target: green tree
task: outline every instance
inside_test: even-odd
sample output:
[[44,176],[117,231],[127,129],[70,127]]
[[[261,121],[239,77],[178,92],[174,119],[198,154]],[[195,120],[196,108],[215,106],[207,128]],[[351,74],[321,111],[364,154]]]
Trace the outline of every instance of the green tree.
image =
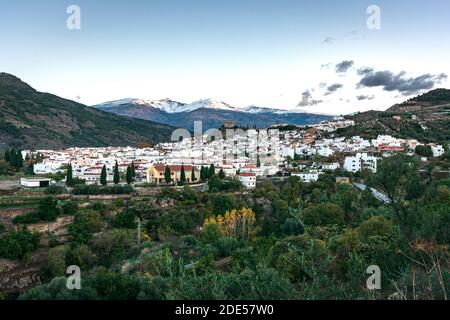
[[24,257],[38,248],[39,244],[39,235],[35,233],[30,233],[28,230],[18,231],[13,230],[6,233],[0,234],[0,257],[12,260]]
[[226,213],[224,212],[230,211],[234,209],[237,209],[237,200],[235,195],[230,193],[222,195],[220,194],[216,196],[212,199],[213,209],[214,214],[217,215],[222,215]]
[[106,165],[103,165],[101,172],[100,179],[100,181],[101,185],[106,186],[107,184],[107,172]]
[[23,166],[23,160],[22,153],[20,150],[17,152],[16,159],[16,169],[18,170],[22,168]]
[[210,193],[211,192],[219,192],[223,187],[223,180],[219,179],[220,178],[216,175],[214,175],[210,177],[208,183]]
[[206,182],[207,178],[207,174],[206,170],[207,171],[205,167],[203,166],[201,166],[200,174],[200,178],[201,182],[204,182],[202,183]]
[[119,184],[120,180],[119,166],[117,160],[115,163],[113,174],[113,181],[115,185]]
[[411,180],[414,177],[418,175],[418,162],[413,158],[400,153],[393,156],[385,159],[384,159],[377,168],[377,172],[373,177],[373,182],[374,187],[385,193],[389,199],[389,204],[392,208],[396,219],[402,233],[407,239],[411,239],[411,231],[408,226],[413,221],[407,212],[413,213],[406,208],[405,198],[407,194],[407,190]]
[[215,175],[215,169],[214,164],[211,164],[209,168],[207,173],[207,177],[208,179]]
[[164,177],[166,185],[167,184],[171,183],[171,173],[170,166],[166,165],[165,170]]
[[134,179],[136,176],[136,170],[135,166],[134,161],[132,161],[131,166],[131,170],[132,178]]
[[181,186],[185,185],[186,181],[186,176],[185,172],[184,165],[181,166],[181,170],[179,184]]
[[416,154],[425,157],[431,157],[433,155],[432,150],[430,146],[418,145],[415,150]]
[[338,205],[331,203],[319,203],[321,204],[308,206],[303,212],[304,222],[309,225],[318,226],[336,225],[340,225],[344,223],[344,211]]
[[218,176],[219,178],[223,180],[224,178],[225,180],[225,174],[223,170],[224,169],[220,169]]
[[126,181],[129,186],[132,182],[133,178],[132,174],[132,170],[131,166],[129,166],[127,167],[126,176]]
[[258,153],[257,156],[257,167],[261,167],[260,155]]
[[73,186],[73,171],[71,163],[70,163],[67,169],[66,176],[66,185],[69,186]]
[[8,149],[6,149],[4,153],[4,160],[9,163],[10,161],[10,150]]
[[53,197],[49,196],[44,198],[40,200],[37,213],[39,220],[44,221],[54,221],[57,217],[59,215],[59,211],[57,207],[57,199]]
[[196,180],[196,177],[194,167],[193,165],[191,172],[191,181],[193,184]]

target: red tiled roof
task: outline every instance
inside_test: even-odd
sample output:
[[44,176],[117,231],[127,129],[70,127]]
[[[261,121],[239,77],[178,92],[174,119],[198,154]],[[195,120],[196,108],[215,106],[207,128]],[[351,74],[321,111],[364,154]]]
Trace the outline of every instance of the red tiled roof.
[[[169,165],[171,172],[177,172],[181,171],[181,165]],[[161,164],[158,164],[153,166],[156,170],[160,172],[164,172],[166,166]],[[192,166],[193,165],[184,165],[184,170],[187,171],[192,171],[192,168],[194,168],[194,171],[198,171],[198,169],[197,168]]]
[[247,177],[254,177],[257,175],[253,173],[241,173],[239,174],[238,175],[238,176]]

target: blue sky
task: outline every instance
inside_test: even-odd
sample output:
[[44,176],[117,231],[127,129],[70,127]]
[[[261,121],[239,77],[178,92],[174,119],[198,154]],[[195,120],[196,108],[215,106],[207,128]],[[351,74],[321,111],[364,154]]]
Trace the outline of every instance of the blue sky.
[[[383,109],[412,95],[425,91],[431,87],[449,87],[450,64],[448,60],[450,53],[450,2],[446,0],[398,0],[394,1],[334,0],[321,1],[279,0],[185,0],[103,1],[72,0],[8,1],[0,0],[0,71],[15,74],[35,88],[89,104],[129,97],[148,99],[169,98],[184,102],[207,98],[222,100],[239,107],[253,105],[339,114],[368,109]],[[71,3],[81,7],[81,30],[68,30],[66,26],[67,8]],[[366,23],[368,18],[367,7],[373,4],[381,8],[381,30],[368,30]],[[336,73],[336,65],[344,61],[352,62],[345,73]],[[358,70],[365,67],[372,68],[371,73],[361,74]]]

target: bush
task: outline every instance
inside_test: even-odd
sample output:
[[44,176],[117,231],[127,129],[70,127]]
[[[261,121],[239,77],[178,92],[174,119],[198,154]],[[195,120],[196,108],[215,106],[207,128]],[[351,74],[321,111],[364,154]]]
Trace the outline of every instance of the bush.
[[39,235],[35,233],[31,233],[28,231],[24,230],[22,231],[10,231],[0,236],[0,257],[12,260],[19,258],[23,258],[27,254],[32,252],[38,248],[39,242]]
[[319,226],[336,225],[340,225],[344,223],[344,211],[337,205],[330,203],[321,203],[321,204],[310,206],[305,209],[303,215],[305,223],[309,225]]
[[137,228],[137,217],[134,211],[130,210],[126,210],[122,212],[118,214],[117,214],[111,222],[111,225],[116,228],[133,229]]
[[55,198],[51,197],[46,197],[39,202],[39,205],[37,213],[39,220],[44,221],[54,221],[57,217],[59,214],[59,212],[57,208],[57,201]]
[[65,192],[65,188],[64,188],[60,186],[54,185],[50,185],[52,186],[47,187],[44,192],[46,194],[56,195],[61,194]]
[[75,185],[73,189],[72,193],[76,195],[102,195],[109,194],[114,195],[125,194],[129,194],[133,192],[133,187],[129,185],[116,185],[105,187],[101,187],[97,185]]

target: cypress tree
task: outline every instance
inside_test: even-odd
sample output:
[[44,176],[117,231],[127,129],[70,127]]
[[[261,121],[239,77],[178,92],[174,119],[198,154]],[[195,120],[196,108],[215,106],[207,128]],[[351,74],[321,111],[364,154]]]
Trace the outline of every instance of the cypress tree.
[[17,166],[17,154],[15,149],[10,149],[9,160],[10,166],[15,167]]
[[169,184],[171,181],[171,171],[169,166],[167,165],[166,164],[165,172],[164,176],[166,184]]
[[203,166],[201,166],[200,174],[200,178],[201,182],[205,182],[206,180],[206,174],[205,167]]
[[219,175],[218,175],[221,180],[225,179],[225,174],[222,168],[219,173]]
[[100,181],[101,185],[106,186],[107,184],[107,174],[106,165],[103,165],[101,172],[100,179]]
[[118,163],[116,159],[115,168],[114,166],[113,181],[115,185],[119,184],[120,180],[120,176]]
[[10,150],[8,149],[6,149],[4,153],[4,160],[9,163],[10,161]]
[[134,161],[132,161],[131,166],[131,172],[132,178],[135,178],[136,176],[135,166]]
[[194,168],[194,166],[192,167],[191,176],[191,182],[194,183],[196,179]]
[[257,156],[257,167],[261,167],[261,163],[259,153]]
[[214,174],[215,176],[215,169],[214,164],[211,164],[211,165],[208,171],[208,175],[207,177],[209,178],[213,176]]
[[66,178],[66,185],[71,186],[73,185],[73,175],[72,166],[70,163],[67,169]]
[[181,167],[180,179],[179,183],[180,185],[184,185],[186,182],[186,178],[184,166],[183,164]]
[[130,185],[133,179],[132,173],[132,169],[131,166],[129,166],[127,167],[126,176],[126,180],[127,184],[129,184]]
[[19,150],[16,155],[17,156],[16,161],[16,166],[17,170],[18,170],[23,167],[23,161],[22,152]]

